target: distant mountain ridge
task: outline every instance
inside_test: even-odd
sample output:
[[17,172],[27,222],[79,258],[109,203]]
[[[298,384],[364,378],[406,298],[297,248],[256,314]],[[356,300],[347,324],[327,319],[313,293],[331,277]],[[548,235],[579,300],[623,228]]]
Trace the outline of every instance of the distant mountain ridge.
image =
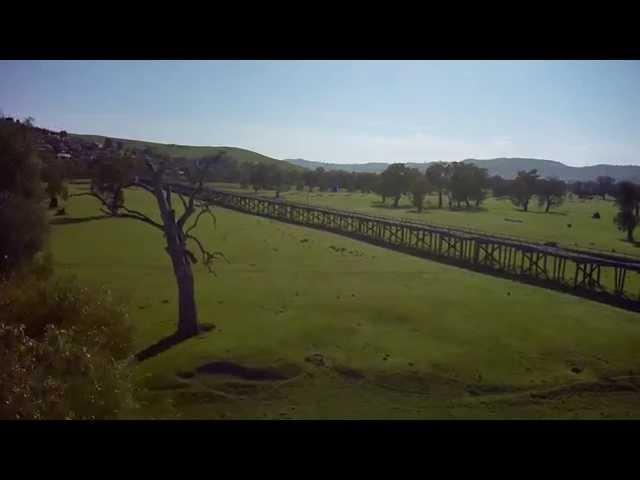
[[[510,179],[515,177],[518,171],[536,169],[542,177],[556,177],[568,181],[585,181],[592,180],[600,176],[611,176],[617,181],[628,180],[640,183],[640,165],[612,165],[604,164],[581,167],[572,167],[557,161],[531,158],[495,158],[493,159],[465,159],[461,161],[472,163],[488,170],[490,176],[499,175],[504,178]],[[287,159],[288,162],[309,169],[321,167],[327,170],[340,170],[352,172],[363,172],[380,173],[389,165],[388,163],[374,162],[359,164],[340,164],[310,161],[302,159]],[[433,162],[417,163],[408,162],[406,166],[424,171]]]

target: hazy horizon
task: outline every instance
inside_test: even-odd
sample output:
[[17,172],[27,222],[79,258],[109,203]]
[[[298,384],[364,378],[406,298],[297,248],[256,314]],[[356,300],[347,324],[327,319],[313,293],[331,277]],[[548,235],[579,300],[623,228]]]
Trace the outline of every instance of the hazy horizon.
[[329,163],[406,162],[454,161],[469,158],[519,157],[552,160],[573,166],[605,164],[640,165],[640,62],[636,61],[1,61],[0,66],[0,108],[6,116],[34,116],[37,125],[55,130],[184,145],[231,146],[248,149],[279,159],[302,159]]

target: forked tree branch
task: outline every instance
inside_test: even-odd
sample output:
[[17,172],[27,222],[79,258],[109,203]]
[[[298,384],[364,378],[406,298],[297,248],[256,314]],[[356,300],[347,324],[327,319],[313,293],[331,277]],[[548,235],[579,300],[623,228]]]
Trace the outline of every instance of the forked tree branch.
[[182,194],[178,192],[176,192],[176,193],[181,201],[184,209],[186,211],[188,208],[187,204]]
[[[209,273],[216,275],[216,273],[213,267],[213,263],[220,258],[224,260],[228,263],[230,263],[226,257],[222,252],[218,251],[210,251],[205,248],[200,240],[196,237],[186,233],[185,238],[189,239],[195,242],[201,252],[203,264],[207,267]],[[188,253],[192,256],[191,252]]]
[[164,232],[164,227],[139,211],[133,210],[121,205],[117,207],[128,213],[113,212],[110,204],[101,196],[95,192],[82,192],[84,193],[73,194],[69,197],[89,196],[98,199],[102,204],[104,208],[100,210],[107,215],[116,218],[129,218],[138,220],[148,224]]

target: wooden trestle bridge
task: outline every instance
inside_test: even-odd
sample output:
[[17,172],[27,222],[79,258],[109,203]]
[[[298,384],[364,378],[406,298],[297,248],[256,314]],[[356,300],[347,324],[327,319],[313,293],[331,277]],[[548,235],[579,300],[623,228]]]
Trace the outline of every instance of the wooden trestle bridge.
[[[607,254],[576,250],[536,243],[407,221],[372,216],[355,212],[345,211],[206,188],[199,194],[199,199],[232,210],[332,232],[392,249],[446,263],[547,288],[551,288],[634,311],[640,311],[640,260]],[[168,184],[172,191],[189,195],[193,188],[178,184]]]

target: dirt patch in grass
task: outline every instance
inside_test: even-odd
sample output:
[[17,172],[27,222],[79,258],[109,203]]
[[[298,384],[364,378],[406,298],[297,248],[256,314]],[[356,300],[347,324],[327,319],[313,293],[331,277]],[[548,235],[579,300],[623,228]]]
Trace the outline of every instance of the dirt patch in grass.
[[526,388],[511,385],[473,384],[471,385],[467,385],[465,389],[467,393],[474,396],[485,395],[495,395],[512,394],[520,392]]
[[346,366],[342,365],[333,365],[333,370],[350,380],[361,380],[367,377],[365,374],[351,367]]

